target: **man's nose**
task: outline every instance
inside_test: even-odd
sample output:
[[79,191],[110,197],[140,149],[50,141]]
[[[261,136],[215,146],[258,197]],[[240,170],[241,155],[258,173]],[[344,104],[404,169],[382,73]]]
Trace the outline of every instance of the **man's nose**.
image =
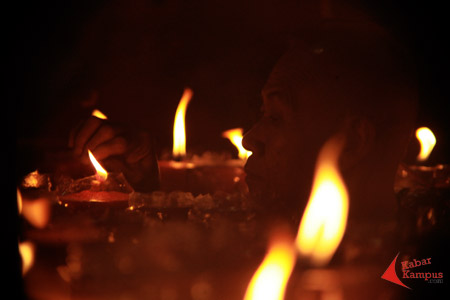
[[251,155],[264,155],[265,144],[261,135],[258,124],[257,124],[251,128],[244,136],[242,142],[243,147],[249,151],[250,151],[254,154]]

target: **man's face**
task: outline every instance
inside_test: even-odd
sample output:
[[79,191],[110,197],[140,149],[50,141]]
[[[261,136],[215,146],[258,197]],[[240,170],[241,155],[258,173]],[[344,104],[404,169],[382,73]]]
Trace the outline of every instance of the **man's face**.
[[300,214],[306,204],[310,190],[316,157],[329,132],[327,122],[323,116],[322,109],[318,103],[315,94],[309,87],[302,88],[300,93],[289,93],[288,90],[277,84],[271,84],[270,80],[262,92],[263,103],[262,108],[262,117],[245,136],[243,142],[244,146],[253,153],[249,158],[245,167],[247,175],[246,180],[252,197],[256,200],[265,208],[282,212],[292,213],[293,208]]

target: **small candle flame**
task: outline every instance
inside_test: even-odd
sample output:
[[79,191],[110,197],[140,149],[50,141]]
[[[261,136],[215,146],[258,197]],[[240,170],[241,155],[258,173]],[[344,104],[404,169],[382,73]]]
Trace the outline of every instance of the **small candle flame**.
[[90,150],[88,150],[89,157],[93,165],[96,170],[96,175],[98,180],[100,181],[104,181],[107,179],[108,175],[107,171],[104,169],[96,159]]
[[32,266],[34,262],[34,255],[35,249],[34,244],[28,241],[24,242],[19,242],[19,251],[22,261],[22,275],[24,275],[29,271]]
[[252,154],[252,152],[245,149],[242,144],[243,134],[243,129],[241,128],[234,128],[236,129],[231,129],[226,131],[222,133],[223,138],[228,138],[238,150],[238,155],[240,159],[245,160]]
[[326,265],[332,257],[340,243],[344,234],[347,220],[348,210],[348,193],[341,175],[338,169],[338,159],[344,143],[336,138],[332,138],[322,147],[317,160],[314,180],[311,194],[299,227],[298,235],[296,239],[297,248],[301,256],[309,258],[312,264],[318,266]]
[[263,261],[253,276],[249,284],[245,295],[244,300],[259,300],[263,299],[270,300],[282,300],[284,297],[286,286],[296,261],[296,253],[294,244],[292,239],[285,234],[277,234],[272,240],[267,253]]
[[193,90],[186,88],[181,98],[176,111],[173,132],[173,157],[178,158],[186,156],[186,145],[185,122],[185,116],[188,105],[193,95]]
[[426,161],[431,153],[436,143],[436,139],[433,133],[429,128],[425,127],[421,127],[416,130],[416,136],[420,143],[421,147],[420,153],[417,157],[418,162],[419,161]]
[[91,115],[100,119],[106,120],[107,118],[107,116],[100,111],[101,110],[96,109],[94,110],[93,110]]

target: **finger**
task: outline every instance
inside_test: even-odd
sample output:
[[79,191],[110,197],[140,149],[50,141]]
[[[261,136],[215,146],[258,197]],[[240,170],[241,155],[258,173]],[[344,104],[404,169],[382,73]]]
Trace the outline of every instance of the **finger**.
[[74,141],[74,152],[76,155],[80,155],[83,153],[84,147],[87,142],[91,137],[97,130],[101,125],[103,121],[95,117],[91,116],[82,126],[76,135]]
[[145,133],[141,133],[138,137],[137,145],[133,148],[127,156],[126,161],[131,164],[135,163],[139,161],[145,157],[151,155],[152,151],[152,147],[150,137]]
[[[125,138],[121,137],[116,137],[112,139],[99,145],[94,149],[90,149],[96,159],[100,161],[114,155],[121,155],[126,152],[128,148],[128,144]],[[89,158],[84,154],[82,159],[84,163],[89,163]]]
[[88,142],[84,145],[83,153],[87,152],[87,149],[93,150],[94,149],[101,144],[106,142],[114,138],[119,132],[112,127],[112,126],[106,124],[102,124],[99,128],[91,137]]
[[69,137],[69,143],[66,145],[70,148],[73,148],[75,144],[75,137],[78,133],[78,132],[83,124],[84,121],[80,121],[70,132]]

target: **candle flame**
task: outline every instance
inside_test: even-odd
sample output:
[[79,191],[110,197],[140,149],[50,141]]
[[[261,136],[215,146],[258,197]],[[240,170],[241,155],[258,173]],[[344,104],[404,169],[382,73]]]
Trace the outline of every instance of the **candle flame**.
[[242,144],[243,134],[243,129],[241,128],[234,128],[236,129],[231,129],[223,132],[222,135],[224,138],[228,138],[238,150],[238,155],[240,159],[245,160],[252,154],[252,152],[245,149]]
[[91,115],[100,119],[106,120],[107,118],[107,116],[100,111],[101,110],[96,109],[92,111]]
[[176,111],[173,132],[173,157],[184,157],[186,154],[186,145],[185,122],[185,116],[188,105],[193,95],[193,90],[186,88],[181,98]]
[[22,261],[22,275],[24,275],[29,271],[32,266],[34,262],[34,255],[35,249],[34,244],[28,241],[24,242],[19,242],[19,251]]
[[416,136],[420,143],[421,147],[420,153],[417,157],[418,162],[419,161],[426,161],[431,153],[436,143],[436,139],[433,133],[429,128],[425,127],[421,127],[416,130]]
[[310,197],[301,221],[296,241],[297,248],[301,256],[309,258],[312,264],[316,266],[322,266],[327,264],[333,255],[340,243],[344,234],[347,221],[348,209],[349,205],[348,200],[348,193],[344,182],[338,168],[338,159],[343,146],[343,142],[335,137],[325,143],[320,152],[317,160],[314,180]]
[[263,261],[253,276],[247,288],[244,300],[259,300],[263,299],[268,300],[282,300],[284,296],[286,287],[296,261],[296,252],[292,239],[286,235],[276,235],[272,240],[268,251]]
[[88,150],[89,157],[91,161],[91,162],[96,170],[96,175],[98,180],[100,181],[104,181],[107,179],[108,175],[107,171],[104,169],[96,159],[90,150]]

